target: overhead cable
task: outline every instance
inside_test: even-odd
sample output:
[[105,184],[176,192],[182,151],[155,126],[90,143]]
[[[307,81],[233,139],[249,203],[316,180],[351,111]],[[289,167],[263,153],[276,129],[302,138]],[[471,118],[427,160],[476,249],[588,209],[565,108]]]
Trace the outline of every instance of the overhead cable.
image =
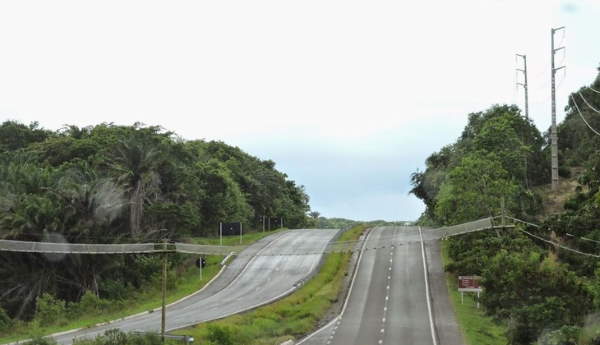
[[527,231],[519,228],[518,230],[532,237],[552,245],[571,252],[582,255],[596,258],[600,258],[600,255],[593,254],[580,251],[563,245],[544,238]]
[[578,106],[576,101],[573,97],[572,94],[570,97],[574,104],[581,118],[590,130],[595,133],[595,134],[600,136],[600,132],[599,132],[592,127],[586,120],[583,116]]
[[579,95],[586,104],[587,106],[593,110],[598,113],[600,113],[600,110],[597,109],[586,100],[580,92],[578,92]]

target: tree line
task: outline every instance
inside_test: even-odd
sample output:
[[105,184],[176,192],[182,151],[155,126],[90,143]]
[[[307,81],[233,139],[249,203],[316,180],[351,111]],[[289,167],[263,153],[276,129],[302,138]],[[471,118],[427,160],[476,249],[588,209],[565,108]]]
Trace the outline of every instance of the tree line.
[[[600,106],[600,94],[586,86],[571,95],[564,120],[559,126],[559,176],[568,178],[573,167],[584,171],[578,178],[575,193],[565,200],[564,212],[548,217],[542,218],[542,186],[550,183],[550,157],[549,132],[541,133],[532,122],[525,119],[519,108],[513,105],[495,105],[485,111],[469,114],[468,124],[456,142],[427,157],[425,170],[416,172],[411,176],[413,187],[411,192],[426,203],[426,210],[419,220],[421,224],[438,225],[452,225],[502,213],[542,224],[540,229],[531,227],[527,230],[566,246],[591,253],[599,253],[600,246],[600,137],[589,130],[581,119],[573,100],[577,102],[582,114],[591,125],[600,130],[600,115],[584,103],[579,93],[597,110]],[[452,263],[445,269],[458,275],[481,274],[484,288],[482,303],[487,313],[506,326],[506,335],[511,344],[545,344],[549,345],[600,344],[600,338],[596,331],[598,324],[594,317],[600,310],[600,262],[596,259],[575,254],[531,238],[516,230],[501,230],[464,235],[449,239],[448,250]],[[590,86],[600,91],[600,74]]]
[[[0,125],[0,238],[31,241],[64,241],[72,243],[128,243],[166,238],[176,240],[191,236],[212,236],[217,234],[219,222],[244,222],[244,229],[257,228],[262,216],[283,217],[290,228],[302,227],[308,222],[309,198],[302,187],[276,169],[273,161],[259,159],[220,141],[184,140],[175,134],[160,127],[140,124],[125,126],[106,123],[88,127],[67,126],[57,131],[43,129],[35,122],[28,125],[13,121],[6,121]],[[107,299],[124,299],[128,291],[137,289],[152,279],[159,266],[157,259],[147,255],[113,256],[51,255],[0,252],[0,330],[9,328],[11,320],[34,318],[38,298],[46,293],[61,301],[76,302],[88,293]]]

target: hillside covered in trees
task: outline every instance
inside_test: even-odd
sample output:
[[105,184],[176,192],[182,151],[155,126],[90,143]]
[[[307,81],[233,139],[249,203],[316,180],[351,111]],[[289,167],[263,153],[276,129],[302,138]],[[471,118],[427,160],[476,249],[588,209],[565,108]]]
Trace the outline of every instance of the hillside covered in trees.
[[[292,228],[304,226],[308,219],[309,199],[303,188],[276,169],[273,161],[259,159],[221,142],[197,140],[187,141],[158,127],[140,125],[124,126],[105,124],[82,128],[69,126],[57,131],[45,130],[35,123],[28,125],[6,120],[0,127],[0,239],[39,241],[62,241],[82,243],[127,243],[168,238],[174,240],[189,236],[213,236],[218,234],[218,222],[243,222],[246,228],[257,228],[260,216],[284,217],[286,226]],[[146,255],[83,256],[79,255],[60,256],[1,252],[0,260],[0,331],[9,329],[13,319],[29,319],[34,316],[37,298],[45,293],[65,302],[79,301],[88,291],[102,298],[118,300],[154,278],[160,264],[159,258]]]
[[548,133],[542,134],[515,106],[497,105],[478,113],[470,114],[468,124],[456,142],[431,155],[426,162],[426,170],[412,174],[412,193],[424,201],[427,207],[420,220],[421,224],[438,225],[450,225],[501,214],[503,204],[508,215],[540,224],[540,228],[529,226],[522,229],[555,243],[551,245],[527,235],[518,229],[509,229],[477,233],[451,238],[448,244],[448,254],[453,262],[445,269],[457,275],[481,274],[484,288],[482,302],[486,313],[504,325],[509,344],[600,344],[597,315],[600,311],[600,262],[598,258],[560,249],[560,245],[591,254],[600,253],[600,136],[587,126],[581,116],[596,130],[600,129],[600,75],[593,83],[571,94],[564,121],[559,126],[559,176],[567,178],[574,167],[583,171],[577,181],[576,193],[566,201],[563,213],[541,218],[542,198],[535,187],[550,184],[550,151]]

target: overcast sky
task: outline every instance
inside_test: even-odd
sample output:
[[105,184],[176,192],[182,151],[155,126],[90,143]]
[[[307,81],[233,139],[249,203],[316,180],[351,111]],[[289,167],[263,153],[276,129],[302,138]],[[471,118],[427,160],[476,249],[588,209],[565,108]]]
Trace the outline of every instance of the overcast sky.
[[464,0],[450,1],[310,0],[126,1],[50,1],[4,0],[0,2],[0,120],[38,121],[46,128],[57,129],[68,123],[83,126],[107,122],[130,124],[138,121],[171,129],[187,139],[223,140],[261,158],[275,160],[277,167],[306,188],[313,208],[325,216],[359,219],[416,219],[425,208],[419,200],[408,194],[410,173],[423,168],[428,154],[457,139],[470,112],[483,110],[496,103],[522,103],[522,93],[515,90],[515,53],[528,54],[531,116],[540,129],[546,130],[550,124],[549,55],[550,27],[567,25],[566,35],[557,34],[557,42],[567,46],[566,54],[556,58],[567,65],[566,78],[559,72],[558,117],[562,119],[567,93],[592,81],[600,64],[600,0]]

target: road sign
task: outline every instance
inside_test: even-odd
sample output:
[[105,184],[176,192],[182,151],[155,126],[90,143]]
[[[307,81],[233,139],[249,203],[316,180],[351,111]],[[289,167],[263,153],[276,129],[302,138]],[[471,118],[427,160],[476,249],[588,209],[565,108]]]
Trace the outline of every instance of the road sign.
[[480,287],[480,283],[481,277],[479,276],[458,276],[459,280],[458,291],[461,292],[482,292],[482,288]]
[[196,265],[198,268],[202,268],[205,267],[206,263],[206,259],[203,257],[200,258],[196,260]]
[[240,235],[242,230],[241,229],[242,225],[239,221],[234,223],[222,223],[222,236],[238,236]]

